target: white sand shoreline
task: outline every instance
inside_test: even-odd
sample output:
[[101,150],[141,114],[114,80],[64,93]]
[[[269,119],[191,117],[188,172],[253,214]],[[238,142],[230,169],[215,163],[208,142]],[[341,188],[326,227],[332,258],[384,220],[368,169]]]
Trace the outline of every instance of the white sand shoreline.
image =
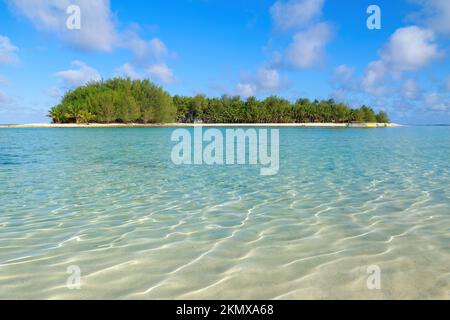
[[187,123],[171,123],[149,124],[145,124],[131,123],[127,124],[119,123],[101,124],[97,123],[85,124],[63,124],[41,123],[37,123],[33,124],[22,124],[0,125],[0,128],[135,128],[168,127],[192,127],[196,126],[211,127],[324,127],[347,128],[374,128],[395,127],[402,126],[394,123],[336,123],[242,123],[238,124],[230,123],[217,123],[213,124],[199,123],[195,124]]

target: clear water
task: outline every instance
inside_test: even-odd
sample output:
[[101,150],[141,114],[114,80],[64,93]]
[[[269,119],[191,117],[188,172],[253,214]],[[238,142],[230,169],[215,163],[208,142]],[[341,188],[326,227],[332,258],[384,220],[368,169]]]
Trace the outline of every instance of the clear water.
[[[174,166],[171,161],[170,128],[121,129],[0,129],[0,298],[82,298],[159,299],[196,298],[305,299],[364,298],[371,299],[450,298],[450,127],[403,127],[382,129],[346,129],[290,128],[280,129],[280,170],[277,176],[259,176],[259,168],[248,166]],[[375,264],[381,269],[381,290],[367,289],[367,267]],[[81,270],[81,289],[67,289],[67,267],[77,265]]]

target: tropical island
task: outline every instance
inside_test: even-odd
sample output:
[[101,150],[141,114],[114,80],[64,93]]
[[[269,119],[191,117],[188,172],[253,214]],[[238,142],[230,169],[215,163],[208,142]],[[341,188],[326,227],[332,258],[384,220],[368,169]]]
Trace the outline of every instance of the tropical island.
[[311,101],[305,98],[299,99],[294,103],[276,96],[271,96],[263,100],[259,100],[254,97],[250,97],[245,100],[238,96],[223,95],[219,98],[209,98],[200,94],[192,97],[186,96],[172,96],[160,86],[154,84],[148,80],[132,80],[128,78],[114,78],[109,80],[91,83],[71,90],[64,94],[60,103],[50,109],[48,116],[52,119],[53,124],[123,124],[191,124],[195,123],[212,124],[328,124],[368,123],[389,124],[389,117],[383,110],[376,114],[372,108],[364,105],[359,108],[354,109],[343,103],[337,103],[333,100]]

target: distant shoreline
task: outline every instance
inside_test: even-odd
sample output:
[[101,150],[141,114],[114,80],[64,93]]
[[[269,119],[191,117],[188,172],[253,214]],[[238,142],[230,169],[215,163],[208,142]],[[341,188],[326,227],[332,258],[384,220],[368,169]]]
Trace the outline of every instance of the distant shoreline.
[[168,123],[150,124],[128,123],[127,124],[121,123],[99,124],[100,123],[82,124],[70,123],[66,124],[40,123],[34,124],[22,124],[0,125],[0,128],[141,128],[164,127],[192,127],[196,126],[211,127],[324,127],[347,128],[374,128],[395,127],[402,126],[394,123],[198,123],[194,124],[190,123]]

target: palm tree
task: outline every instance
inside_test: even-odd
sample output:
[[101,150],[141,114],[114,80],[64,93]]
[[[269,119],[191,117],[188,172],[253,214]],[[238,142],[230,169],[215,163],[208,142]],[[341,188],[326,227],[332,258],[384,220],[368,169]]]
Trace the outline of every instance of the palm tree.
[[87,111],[81,110],[83,111],[79,111],[77,115],[76,114],[77,123],[85,123],[87,124],[93,121],[97,117],[91,113]]
[[52,118],[53,123],[59,123],[63,122],[65,118],[64,115],[63,110],[62,112],[61,108],[56,107],[52,107],[49,111],[48,115],[46,116]]

